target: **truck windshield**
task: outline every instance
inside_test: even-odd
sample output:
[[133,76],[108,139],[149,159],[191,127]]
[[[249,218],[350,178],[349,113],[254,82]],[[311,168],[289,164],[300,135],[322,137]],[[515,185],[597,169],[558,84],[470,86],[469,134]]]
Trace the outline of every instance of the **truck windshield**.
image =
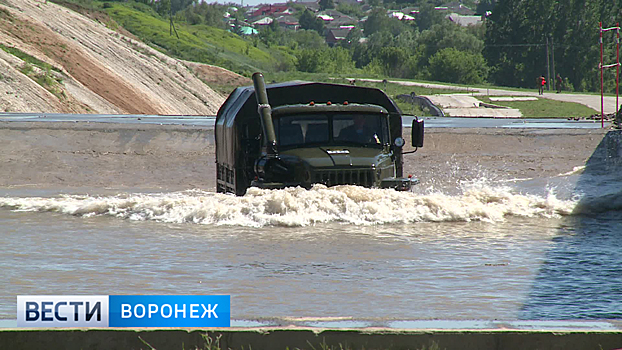
[[387,144],[389,138],[387,120],[385,116],[377,114],[312,114],[285,116],[274,119],[275,130],[279,146],[297,146],[309,144],[357,144],[370,146]]

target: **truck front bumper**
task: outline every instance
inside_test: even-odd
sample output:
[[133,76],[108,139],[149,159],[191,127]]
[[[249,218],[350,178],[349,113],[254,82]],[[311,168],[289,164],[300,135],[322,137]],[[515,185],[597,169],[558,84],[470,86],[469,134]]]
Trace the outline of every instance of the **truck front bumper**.
[[411,189],[411,187],[419,183],[418,179],[413,177],[401,178],[392,177],[390,178],[386,178],[381,180],[381,188],[392,188],[398,191],[407,191]]

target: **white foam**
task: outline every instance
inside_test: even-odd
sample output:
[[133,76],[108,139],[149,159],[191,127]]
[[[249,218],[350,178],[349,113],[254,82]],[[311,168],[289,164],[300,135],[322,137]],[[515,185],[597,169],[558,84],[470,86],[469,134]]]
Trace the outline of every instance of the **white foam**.
[[150,220],[173,223],[189,223],[223,225],[234,225],[256,227],[271,225],[280,226],[305,226],[319,223],[336,222],[360,225],[424,222],[461,222],[476,221],[499,222],[509,216],[532,217],[555,217],[572,213],[577,200],[559,200],[551,190],[544,196],[517,193],[509,187],[491,186],[483,182],[468,183],[459,195],[450,195],[439,192],[423,194],[349,186],[326,187],[318,184],[310,190],[299,188],[289,188],[281,190],[269,190],[250,188],[245,196],[240,197],[197,190],[157,194],[123,194],[115,196],[87,196],[65,195],[53,198],[31,197],[24,198],[12,197],[0,197],[0,206],[18,211],[53,212],[82,216],[107,215],[132,220]]
[[582,166],[576,166],[572,168],[574,169],[570,171],[565,173],[558,174],[557,176],[560,177],[568,176],[577,174],[581,173],[585,170],[586,166],[584,165]]

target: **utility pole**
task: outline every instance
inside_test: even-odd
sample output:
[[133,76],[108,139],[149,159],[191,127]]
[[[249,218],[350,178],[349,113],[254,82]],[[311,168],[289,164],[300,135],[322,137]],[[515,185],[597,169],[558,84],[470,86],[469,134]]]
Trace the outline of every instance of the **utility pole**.
[[549,45],[548,36],[546,36],[546,50],[547,68],[547,91],[550,90],[550,68],[549,49]]
[[[552,60],[552,73],[553,79],[556,79],[555,66],[554,49],[554,40],[552,35],[551,37],[551,42]],[[556,88],[555,85],[554,88]]]

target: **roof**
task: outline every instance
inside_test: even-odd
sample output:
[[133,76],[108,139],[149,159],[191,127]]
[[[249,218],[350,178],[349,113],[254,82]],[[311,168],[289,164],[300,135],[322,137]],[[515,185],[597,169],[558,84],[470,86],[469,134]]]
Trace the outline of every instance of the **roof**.
[[331,21],[330,25],[333,26],[353,25],[358,23],[358,20],[355,19],[349,16],[344,16],[342,17],[336,18],[332,21]]
[[452,13],[449,15],[445,17],[449,19],[449,20],[461,26],[477,25],[482,23],[482,16],[463,16],[456,13]]
[[344,40],[347,36],[351,30],[351,28],[341,28],[339,29],[329,29],[328,33],[329,32],[336,40]]
[[255,11],[250,15],[253,17],[263,15],[269,15],[277,13],[286,11],[289,7],[289,5],[285,4],[267,4],[269,5],[265,5],[261,6]]
[[[299,81],[291,81],[282,83],[270,84],[266,85],[269,102],[272,107],[296,104],[306,104],[312,101],[319,103],[347,101],[351,103],[382,105],[389,113],[401,113],[392,100],[381,90],[374,88],[337,84]],[[222,118],[229,120],[235,119],[237,115],[257,115],[257,103],[253,86],[237,87],[221,107],[217,115],[217,121]]]
[[[297,81],[284,82],[286,83],[268,84],[266,88],[269,102],[272,108],[288,105],[307,104],[312,101],[318,104],[329,102],[340,103],[347,101],[349,103],[381,106],[391,114],[402,114],[395,103],[381,90],[374,88],[337,84]],[[217,140],[216,157],[219,162],[229,164],[235,164],[237,155],[236,151],[239,146],[238,133],[243,131],[245,125],[258,124],[260,120],[257,110],[258,106],[253,86],[238,87],[232,92],[220,108],[217,114],[215,126],[215,136]]]
[[244,35],[249,35],[258,34],[258,31],[252,28],[247,26],[244,26],[240,28],[240,33]]
[[273,19],[269,17],[266,16],[258,20],[252,22],[252,24],[257,25],[268,25],[272,23],[273,21]]
[[284,15],[277,18],[276,19],[277,22],[281,24],[294,25],[298,25],[299,23],[297,18],[293,16],[288,15]]
[[462,15],[470,16],[475,14],[475,11],[457,1],[453,1],[445,5],[445,7],[452,12]]

